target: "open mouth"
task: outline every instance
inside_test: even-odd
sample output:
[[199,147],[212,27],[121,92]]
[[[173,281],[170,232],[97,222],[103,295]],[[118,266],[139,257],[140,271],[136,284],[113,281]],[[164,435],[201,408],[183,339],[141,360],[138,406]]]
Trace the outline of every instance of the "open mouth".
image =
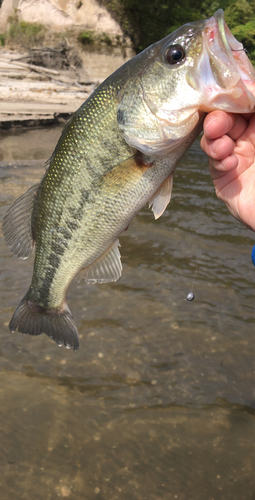
[[247,56],[242,44],[233,36],[224,20],[224,12],[220,9],[211,18],[206,21],[202,32],[203,42],[203,48],[201,55],[194,68],[197,74],[192,76],[199,86],[204,96],[202,108],[207,112],[213,109],[223,109],[227,111],[246,113],[251,112],[255,106],[255,99],[247,87],[247,85],[255,82],[255,71]]
[[224,14],[222,9],[219,9],[214,15],[214,16],[207,21],[207,25],[204,31],[204,38],[210,53],[213,56],[211,60],[213,68],[215,65],[215,58],[221,60],[221,84],[227,88],[229,87],[228,80],[231,86],[235,85],[240,77],[243,81],[254,82],[255,78],[255,71],[245,52],[243,45],[233,36],[224,19]]

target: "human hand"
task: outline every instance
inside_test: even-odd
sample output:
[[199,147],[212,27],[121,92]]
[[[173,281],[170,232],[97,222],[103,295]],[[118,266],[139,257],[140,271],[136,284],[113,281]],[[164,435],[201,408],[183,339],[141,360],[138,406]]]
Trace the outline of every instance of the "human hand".
[[[204,134],[201,140],[201,147],[209,157],[209,167],[210,171],[218,198],[222,199],[231,213],[235,218],[254,231],[255,231],[255,114],[233,114],[222,111],[213,111],[206,116],[204,124]],[[255,83],[246,87],[255,95]]]

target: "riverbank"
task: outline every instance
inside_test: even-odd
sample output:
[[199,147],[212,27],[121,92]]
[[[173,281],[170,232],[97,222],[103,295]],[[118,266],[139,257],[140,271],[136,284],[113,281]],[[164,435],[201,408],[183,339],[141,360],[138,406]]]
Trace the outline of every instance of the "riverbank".
[[40,66],[26,62],[31,59],[31,55],[26,52],[19,52],[12,50],[0,49],[0,128],[8,128],[24,126],[47,125],[54,123],[65,122],[82,104],[102,81],[126,61],[130,57],[121,55],[121,51],[110,54],[80,51],[79,56],[79,65],[72,64],[65,70],[56,68]]

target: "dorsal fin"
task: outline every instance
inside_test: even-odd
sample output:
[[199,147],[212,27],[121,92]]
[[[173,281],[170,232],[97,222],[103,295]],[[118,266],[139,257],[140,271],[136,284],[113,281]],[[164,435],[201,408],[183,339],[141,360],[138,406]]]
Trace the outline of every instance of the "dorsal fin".
[[90,284],[111,282],[115,282],[120,278],[122,270],[121,257],[118,247],[120,246],[119,240],[116,240],[114,243],[103,255],[87,268],[81,270],[77,277],[79,282],[83,277],[86,282]]
[[24,194],[16,200],[8,210],[4,218],[2,228],[4,237],[7,245],[11,248],[11,252],[19,258],[26,259],[31,255],[34,249],[35,245],[32,234],[31,219],[35,196],[39,183],[33,186]]
[[163,183],[155,193],[149,202],[149,208],[152,207],[152,210],[154,214],[155,219],[157,219],[162,215],[171,199],[171,196],[173,184],[173,174],[171,174]]

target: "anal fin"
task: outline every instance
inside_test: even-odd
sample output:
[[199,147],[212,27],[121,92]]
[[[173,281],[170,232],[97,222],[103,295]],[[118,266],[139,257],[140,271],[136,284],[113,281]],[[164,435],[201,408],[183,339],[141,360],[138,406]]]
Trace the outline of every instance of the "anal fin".
[[84,278],[87,284],[91,284],[111,282],[116,282],[120,278],[122,270],[121,257],[118,246],[120,246],[119,240],[116,240],[112,246],[98,259],[92,264],[86,268],[81,270],[77,277],[78,281]]
[[171,174],[163,183],[158,189],[153,196],[149,202],[149,208],[151,207],[154,214],[155,219],[158,219],[164,212],[166,208],[170,201],[171,197],[172,190],[173,184],[173,174]]

